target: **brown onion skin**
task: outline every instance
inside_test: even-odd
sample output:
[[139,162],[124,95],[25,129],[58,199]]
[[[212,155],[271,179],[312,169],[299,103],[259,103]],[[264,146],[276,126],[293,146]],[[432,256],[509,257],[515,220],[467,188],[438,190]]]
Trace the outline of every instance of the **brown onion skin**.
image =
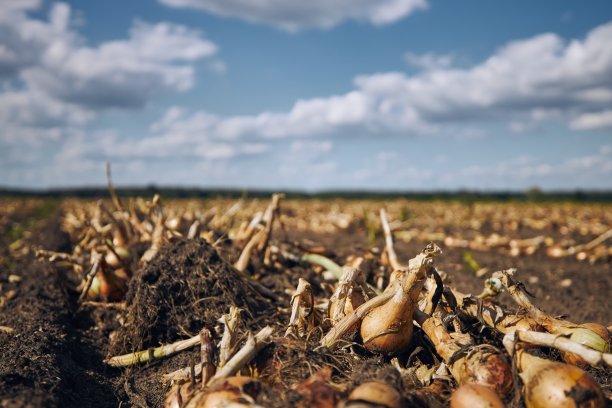
[[513,377],[511,368],[507,361],[500,353],[491,351],[485,348],[472,353],[466,357],[464,375],[461,382],[463,384],[477,384],[489,387],[501,397],[505,397],[512,391],[513,383]]
[[402,401],[400,393],[393,387],[386,383],[378,381],[368,381],[355,388],[350,394],[348,400],[345,404],[346,407],[355,407],[361,404],[369,404],[369,406],[381,406],[391,408],[400,408],[402,405]]
[[365,347],[371,351],[383,354],[391,355],[399,353],[403,351],[410,345],[413,332],[413,313],[416,302],[423,285],[424,281],[420,281],[407,288],[398,287],[393,297],[387,302],[369,312],[363,319],[361,323],[360,332]]
[[551,362],[544,365],[527,379],[525,386],[525,403],[527,408],[547,408],[551,407],[566,408],[603,408],[605,404],[602,392],[590,375],[577,367],[561,363]]
[[228,378],[212,385],[210,389],[198,392],[194,397],[185,404],[183,408],[212,408],[224,406],[230,403],[242,404],[240,403],[248,404],[249,400],[246,396],[255,397],[260,393],[261,385],[258,380],[247,376],[237,376]]
[[[391,301],[375,309],[364,318],[361,325],[361,335],[364,340],[364,345],[369,351],[385,354],[396,354],[406,349],[411,342],[413,330],[412,317],[412,304],[406,305],[398,305]],[[377,333],[385,333],[380,335]]]
[[464,384],[456,389],[451,396],[450,408],[504,408],[504,404],[499,397],[497,393],[490,388],[486,386],[478,384]]
[[[365,298],[362,292],[358,290],[352,290],[350,294],[346,300],[344,308],[344,316],[349,315],[362,304],[365,303]],[[336,306],[339,301],[336,300],[330,304],[329,311],[329,317],[333,319]]]

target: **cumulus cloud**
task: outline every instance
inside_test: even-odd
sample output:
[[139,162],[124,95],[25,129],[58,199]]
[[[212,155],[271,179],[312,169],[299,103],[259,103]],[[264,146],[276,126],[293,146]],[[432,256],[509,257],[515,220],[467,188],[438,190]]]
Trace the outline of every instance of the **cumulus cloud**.
[[582,130],[587,129],[608,128],[612,128],[612,110],[606,110],[598,112],[593,112],[585,113],[581,114],[572,120],[570,124],[573,129]]
[[308,27],[329,28],[348,20],[361,21],[377,25],[383,25],[395,22],[407,16],[417,10],[426,8],[428,3],[424,0],[312,0],[308,1],[292,0],[226,0],[222,1],[212,0],[158,0],[163,4],[174,7],[199,9],[216,15],[237,18],[250,22],[268,24],[289,31],[297,31]]
[[81,125],[95,116],[94,112],[103,109],[129,109],[142,107],[158,92],[187,90],[194,85],[194,61],[213,56],[218,46],[203,37],[201,32],[178,25],[167,23],[152,24],[136,20],[125,39],[103,42],[96,46],[88,46],[85,41],[71,25],[71,7],[63,2],[52,5],[47,21],[30,17],[29,12],[37,10],[41,5],[39,1],[28,0],[17,2],[2,2],[0,6],[0,79],[4,89],[0,93],[0,131],[2,139],[39,136],[44,139],[49,127]]
[[595,28],[583,39],[566,42],[555,34],[545,34],[509,43],[482,62],[469,68],[441,67],[430,68],[411,76],[398,72],[386,72],[359,76],[354,79],[354,89],[344,94],[300,100],[287,112],[264,112],[254,115],[221,117],[205,111],[189,112],[173,107],[156,126],[163,126],[168,133],[183,134],[187,133],[206,134],[208,138],[224,140],[252,137],[267,139],[328,135],[349,128],[355,128],[362,132],[421,133],[434,132],[441,126],[481,120],[504,120],[517,131],[544,120],[561,120],[577,129],[600,127],[609,123],[610,115],[609,110],[601,111],[612,104],[612,22]]

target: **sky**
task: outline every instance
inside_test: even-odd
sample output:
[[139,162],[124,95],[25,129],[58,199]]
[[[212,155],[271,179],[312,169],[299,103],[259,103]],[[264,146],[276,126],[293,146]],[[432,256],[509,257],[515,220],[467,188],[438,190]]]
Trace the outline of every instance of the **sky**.
[[119,0],[92,1],[0,0],[0,186],[34,189],[104,185],[104,161],[111,161],[114,181],[118,186],[139,185],[307,190],[356,189],[373,190],[522,190],[537,186],[545,190],[612,189],[612,3],[608,0],[473,1],[431,0]]

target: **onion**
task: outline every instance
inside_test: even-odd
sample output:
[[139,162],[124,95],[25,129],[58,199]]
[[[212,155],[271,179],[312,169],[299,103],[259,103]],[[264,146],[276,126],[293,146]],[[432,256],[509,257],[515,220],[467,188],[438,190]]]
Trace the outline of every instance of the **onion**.
[[356,388],[351,392],[347,401],[344,407],[371,406],[380,406],[388,408],[398,408],[402,406],[401,397],[400,393],[393,387],[386,383],[378,381],[370,381],[362,384]]
[[[448,332],[442,320],[440,313],[436,312],[431,317],[417,310],[414,317],[434,346],[438,354],[447,362],[451,374],[459,384],[471,384],[475,383],[492,388],[501,398],[505,396],[512,390],[512,370],[502,355],[495,347],[487,345],[480,345],[474,346],[472,337],[467,334],[457,332],[453,333]],[[469,346],[467,354],[461,354]]]
[[[571,334],[569,338],[573,341],[603,353],[607,353],[610,352],[610,334],[607,328],[601,325],[593,323],[585,323],[572,330]],[[561,351],[561,354],[564,361],[570,364],[579,366],[580,367],[587,367],[588,363],[581,357],[573,353]]]
[[93,279],[92,283],[87,293],[88,297],[92,299],[98,299],[100,298],[106,301],[117,301],[122,299],[127,289],[127,284],[128,276],[124,269],[118,269],[114,271],[108,271],[105,266],[101,266],[101,268]]
[[419,293],[423,285],[423,280],[418,280],[414,274],[402,284],[398,284],[393,297],[388,301],[370,311],[362,320],[360,331],[364,346],[371,351],[386,354],[396,354],[406,349],[411,342],[413,330],[412,316]]
[[506,396],[511,392],[513,383],[512,378],[512,370],[506,360],[496,348],[486,345],[478,345],[471,349],[464,361],[463,374],[461,380],[461,384],[477,384],[489,387],[500,396]]
[[512,280],[515,269],[504,270],[493,274],[494,278],[499,280],[506,288],[517,304],[527,311],[529,315],[550,333],[558,335],[569,336],[572,340],[601,352],[608,352],[610,349],[610,335],[607,329],[600,325],[591,323],[581,324],[577,324],[552,317],[537,307],[528,299],[523,288]]
[[520,376],[525,385],[525,403],[527,408],[570,407],[601,408],[605,406],[603,394],[599,387],[589,374],[577,367],[567,364],[551,361],[533,356],[522,350],[517,350],[517,366],[520,372]]
[[248,404],[243,406],[249,406],[254,402],[253,398],[257,397],[261,389],[261,385],[258,380],[245,376],[239,376],[235,377],[230,377],[215,385],[210,389],[199,392],[188,401],[184,408],[214,408],[226,406],[232,404]]
[[450,403],[450,408],[504,408],[504,404],[496,393],[490,388],[486,386],[478,384],[464,384],[455,390],[452,395]]

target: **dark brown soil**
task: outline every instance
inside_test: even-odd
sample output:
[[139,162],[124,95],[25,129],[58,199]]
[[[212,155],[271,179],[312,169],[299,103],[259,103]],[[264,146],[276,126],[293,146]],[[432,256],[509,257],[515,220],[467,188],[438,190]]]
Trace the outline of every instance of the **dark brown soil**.
[[[15,329],[12,333],[0,332],[0,348],[2,355],[0,362],[0,405],[4,407],[29,406],[77,406],[108,407],[117,405],[117,399],[106,374],[107,369],[100,363],[102,358],[101,351],[86,338],[87,334],[81,329],[73,297],[62,287],[61,274],[52,268],[36,261],[31,251],[23,256],[11,256],[6,242],[2,242],[2,265],[0,269],[0,279],[3,295],[14,289],[16,295],[12,300],[8,300],[0,311],[0,324]],[[70,244],[67,236],[59,232],[59,216],[56,214],[49,219],[35,225],[31,243],[60,251],[70,249]],[[30,214],[17,214],[15,224],[25,220]],[[10,283],[7,278],[11,274],[21,277],[19,282]]]
[[[307,279],[313,286],[315,296],[322,296],[328,289],[321,276],[307,266],[296,266],[288,270],[257,269],[257,279],[272,290],[278,298],[275,304],[265,299],[222,258],[211,246],[200,240],[176,242],[164,248],[149,266],[136,272],[130,283],[126,312],[109,308],[77,307],[77,294],[65,289],[63,271],[36,260],[31,250],[26,253],[16,253],[8,247],[14,240],[7,232],[15,224],[23,223],[32,218],[33,210],[28,207],[12,216],[13,223],[0,225],[0,297],[14,290],[15,296],[0,307],[0,325],[14,328],[12,332],[0,331],[0,406],[102,407],[161,406],[167,387],[159,381],[161,375],[198,361],[199,351],[193,350],[153,363],[129,369],[110,368],[102,362],[108,355],[153,347],[197,334],[204,327],[214,329],[218,327],[217,319],[233,304],[243,309],[244,327],[253,330],[271,323],[280,335],[289,318],[289,291],[294,289],[300,277]],[[612,323],[612,265],[608,263],[589,264],[572,258],[550,259],[542,253],[517,258],[495,251],[483,252],[471,251],[481,266],[494,270],[510,267],[518,268],[517,279],[523,281],[536,297],[534,302],[546,311],[579,322],[598,322],[607,326]],[[292,340],[280,340],[263,351],[255,361],[256,369],[270,377],[258,400],[265,406],[308,406],[304,397],[289,387],[328,365],[334,369],[333,381],[349,387],[371,379],[383,379],[404,389],[410,389],[407,378],[401,378],[385,359],[357,349],[368,360],[358,363],[349,355],[337,357],[311,351],[317,339],[308,344]],[[289,240],[309,239],[334,251],[334,259],[342,264],[348,255],[368,252],[367,233],[362,227],[345,234],[289,234]],[[439,269],[447,273],[451,281],[459,290],[476,293],[481,290],[482,281],[464,266],[461,249],[446,249],[438,261]],[[59,213],[29,225],[32,235],[23,238],[30,246],[62,251],[71,249],[68,237],[59,231]],[[400,243],[395,244],[401,261],[406,261],[425,246],[425,242]],[[593,372],[604,389],[610,390],[610,369]],[[572,279],[568,287],[559,285],[563,279]],[[503,304],[514,305],[507,297],[501,297]],[[9,275],[19,275],[21,281],[9,280]],[[380,237],[375,245],[384,247]]]

